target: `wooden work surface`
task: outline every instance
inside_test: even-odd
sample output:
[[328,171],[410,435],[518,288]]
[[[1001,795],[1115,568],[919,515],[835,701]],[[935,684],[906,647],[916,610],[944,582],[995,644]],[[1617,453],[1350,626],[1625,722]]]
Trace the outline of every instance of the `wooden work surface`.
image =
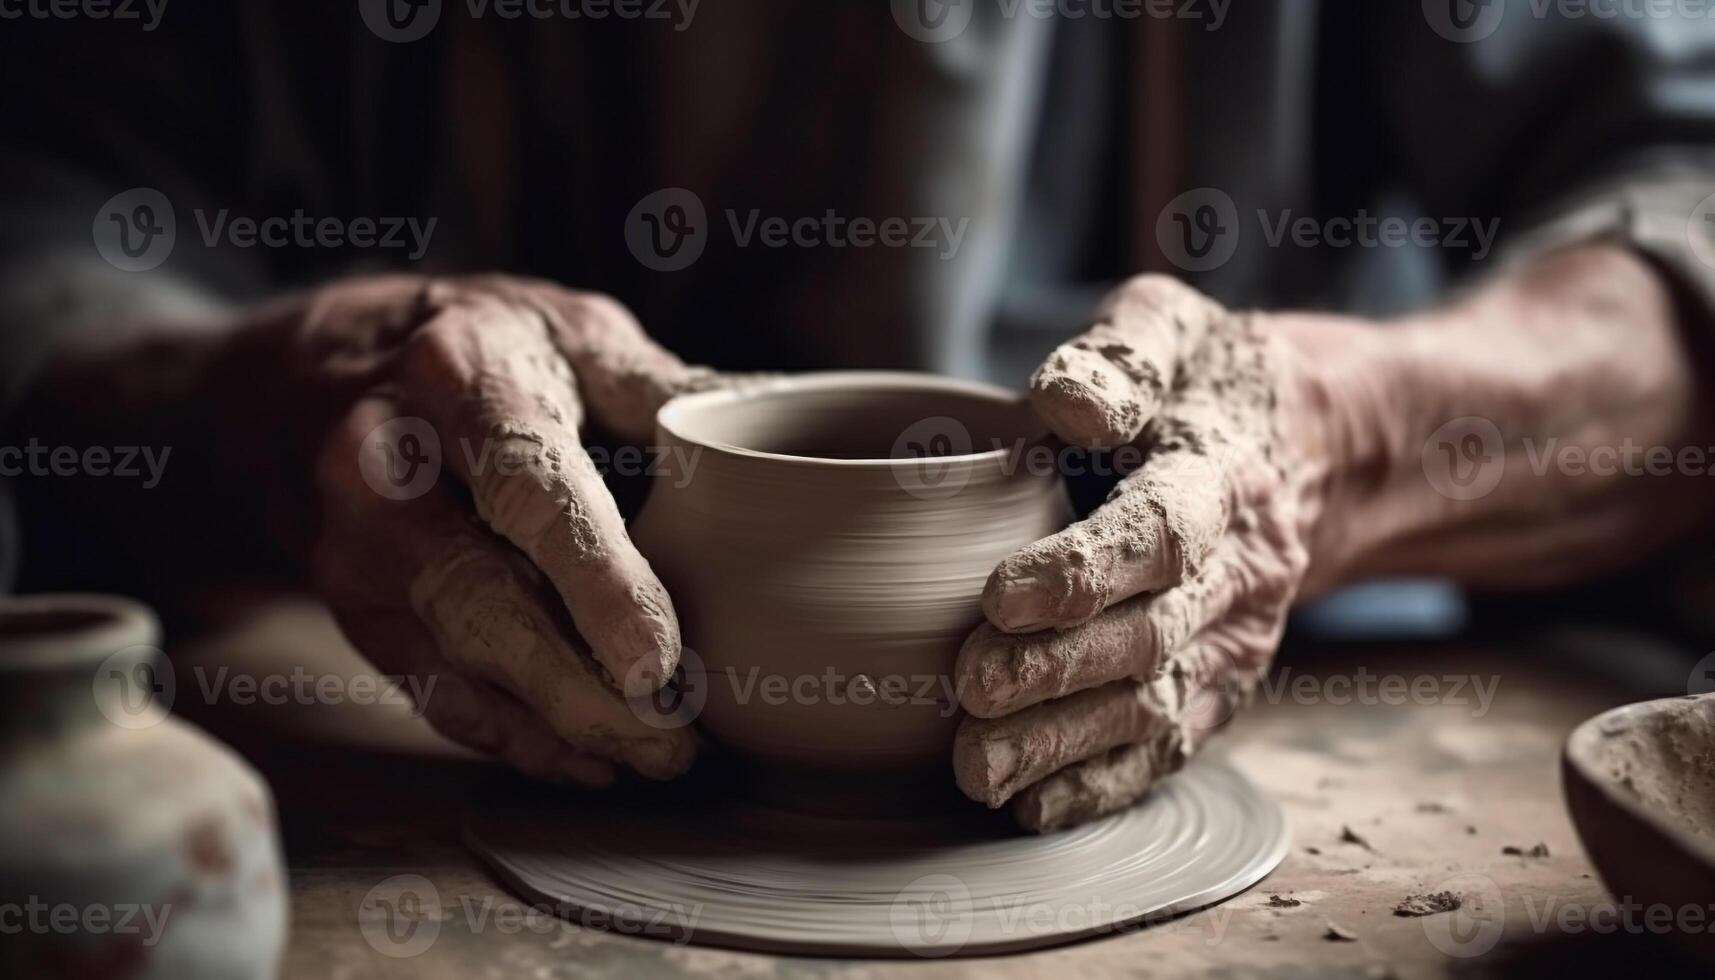
[[[234,672],[350,675],[363,669],[323,612],[311,604],[275,602],[235,615],[193,639],[172,639],[180,710],[247,754],[268,778],[278,799],[292,886],[291,938],[283,975],[292,980],[391,977],[485,980],[677,976],[955,977],[1262,976],[1283,978],[1596,975],[1671,970],[1661,940],[1583,925],[1611,901],[1582,853],[1562,801],[1557,764],[1561,743],[1577,721],[1636,695],[1580,675],[1553,658],[1474,648],[1288,652],[1272,689],[1218,741],[1215,748],[1284,804],[1293,826],[1294,846],[1282,866],[1256,888],[1221,906],[1135,932],[1027,955],[936,961],[857,961],[762,956],[609,934],[539,917],[529,918],[457,842],[461,807],[505,775],[442,742],[398,706],[234,704],[228,695],[207,696],[220,663]],[[444,912],[433,944],[416,956],[395,959],[378,952],[359,927],[358,908],[371,888],[400,873],[422,875],[432,883]],[[1500,944],[1479,956],[1447,956],[1448,932],[1449,915],[1404,919],[1391,911],[1406,895],[1444,890],[1498,894],[1505,912],[1468,921],[1505,923]],[[1503,847],[1531,848],[1546,844],[1548,857],[1505,856]],[[696,805],[686,800],[686,833],[696,833]],[[1485,712],[1472,678],[1493,692]],[[1331,922],[1354,938],[1327,939]],[[1275,894],[1298,905],[1271,906]]]

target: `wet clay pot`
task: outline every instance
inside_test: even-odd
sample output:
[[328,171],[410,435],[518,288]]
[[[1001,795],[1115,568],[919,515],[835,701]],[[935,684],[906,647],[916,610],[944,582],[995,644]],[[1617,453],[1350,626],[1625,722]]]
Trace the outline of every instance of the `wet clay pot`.
[[1020,396],[1002,389],[932,376],[861,372],[808,375],[675,399],[658,414],[658,437],[667,455],[631,533],[673,596],[686,644],[685,704],[705,733],[730,750],[752,774],[767,773],[776,786],[819,773],[847,786],[878,790],[884,781],[950,784],[951,744],[960,716],[950,674],[962,641],[981,620],[980,597],[986,579],[1003,556],[1064,526],[1070,515],[1063,487],[1052,467],[1024,451],[1047,449],[1047,437]]
[[173,690],[171,669],[161,657],[157,621],[146,607],[117,597],[67,596],[0,597],[0,917],[0,976],[202,980],[206,978],[266,978],[276,975],[286,929],[285,884],[270,793],[258,775],[231,751],[166,712]]

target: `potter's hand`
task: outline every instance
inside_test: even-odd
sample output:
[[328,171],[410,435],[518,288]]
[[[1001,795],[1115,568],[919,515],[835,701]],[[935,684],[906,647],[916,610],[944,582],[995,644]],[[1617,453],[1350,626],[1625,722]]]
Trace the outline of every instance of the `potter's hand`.
[[652,434],[654,410],[673,393],[716,383],[710,371],[689,368],[648,339],[628,311],[609,298],[516,279],[496,277],[436,282],[411,279],[366,280],[325,289],[277,317],[296,324],[297,350],[323,379],[344,377],[350,408],[324,437],[316,466],[323,518],[313,560],[317,583],[351,640],[383,670],[435,677],[424,714],[443,735],[500,757],[526,774],[594,785],[612,781],[620,764],[656,779],[686,770],[695,751],[689,730],[647,724],[647,700],[629,703],[623,695],[648,696],[672,674],[679,656],[679,629],[666,591],[628,538],[619,511],[578,436],[586,420],[611,436],[642,442]]
[[1090,517],[1005,559],[990,578],[984,596],[985,623],[963,644],[956,679],[969,717],[958,732],[955,762],[959,785],[973,798],[997,807],[1012,798],[1016,817],[1031,829],[1053,829],[1131,804],[1156,779],[1178,767],[1267,667],[1306,566],[1307,495],[1319,469],[1288,426],[1295,360],[1253,315],[1231,313],[1174,280],[1143,276],[1106,300],[1087,333],[1055,351],[1032,379],[1032,400],[1040,416],[1070,445],[1111,448],[1137,441],[1149,455]]
[[1442,575],[1483,587],[1553,586],[1639,560],[1709,522],[1707,449],[1715,437],[1706,390],[1666,277],[1620,246],[1593,245],[1548,255],[1450,303],[1385,325],[1337,315],[1230,312],[1172,279],[1139,277],[1106,301],[1089,332],[1053,353],[1032,379],[1032,402],[1049,426],[1070,445],[1111,447],[1135,442],[1145,460],[1089,519],[1004,559],[986,585],[985,622],[964,644],[955,677],[967,712],[954,749],[957,777],[966,794],[997,807],[1011,799],[1019,821],[1038,830],[1068,825],[1122,808],[1183,762],[1247,697],[1268,667],[1292,599],[1356,579],[1387,575]]

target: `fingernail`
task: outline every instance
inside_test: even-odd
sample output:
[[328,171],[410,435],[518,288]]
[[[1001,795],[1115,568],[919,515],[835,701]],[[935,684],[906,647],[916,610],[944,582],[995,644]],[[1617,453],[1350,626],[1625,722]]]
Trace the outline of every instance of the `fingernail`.
[[623,750],[623,758],[635,771],[649,779],[662,780],[674,778],[688,770],[695,756],[695,742],[687,737],[659,737],[655,738],[640,738],[629,740]]
[[1011,784],[1016,777],[1021,763],[1021,753],[1016,743],[1010,737],[985,740],[982,746],[986,780],[987,802],[991,807],[1000,805],[1013,795],[1014,789]]
[[1053,602],[1045,581],[1032,574],[998,577],[986,611],[996,627],[1009,632],[1022,632],[1039,628],[1052,622],[1054,617]]
[[622,692],[628,697],[648,696],[658,690],[672,674],[672,665],[676,659],[675,652],[669,646],[669,638],[648,622],[639,620],[629,625],[629,650],[635,658],[621,680]]

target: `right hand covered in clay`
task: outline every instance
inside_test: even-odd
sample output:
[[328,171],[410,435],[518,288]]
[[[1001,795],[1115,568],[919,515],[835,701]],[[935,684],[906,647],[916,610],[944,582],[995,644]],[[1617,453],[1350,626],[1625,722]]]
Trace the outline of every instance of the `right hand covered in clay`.
[[[315,471],[321,507],[312,564],[317,584],[351,641],[384,671],[435,679],[421,708],[438,731],[535,777],[603,786],[624,766],[657,780],[678,775],[690,765],[696,747],[691,729],[648,723],[648,696],[668,680],[677,665],[681,635],[666,591],[626,535],[623,519],[579,437],[586,420],[607,435],[641,445],[652,435],[655,408],[675,393],[720,384],[714,373],[686,366],[650,340],[627,310],[609,298],[508,276],[453,280],[373,279],[334,285],[264,313],[260,332],[286,338],[286,355],[330,401],[349,406],[321,439]],[[439,459],[440,475],[416,476],[431,456]]]
[[[986,584],[983,622],[962,647],[954,679],[967,715],[955,740],[955,776],[966,795],[996,808],[1008,803],[1025,827],[1049,831],[1125,808],[1182,764],[1250,695],[1271,662],[1293,599],[1377,574],[1449,576],[1482,587],[1553,586],[1640,559],[1708,521],[1705,473],[1540,466],[1535,459],[1559,445],[1596,459],[1630,444],[1676,459],[1677,448],[1708,446],[1713,427],[1694,352],[1666,278],[1634,253],[1606,245],[1548,255],[1445,306],[1385,325],[1338,315],[1232,312],[1170,277],[1139,276],[1104,301],[1087,332],[1053,352],[1032,378],[1031,399],[1040,417],[1071,447],[1138,446],[1144,460],[1088,518],[1003,560]],[[1484,466],[1481,493],[1459,492],[1436,478],[1442,434],[1475,418],[1493,434],[1472,462]]]
[[1233,710],[1240,685],[1266,670],[1308,563],[1306,543],[1319,467],[1308,433],[1290,432],[1292,400],[1302,398],[1294,355],[1251,314],[1233,314],[1173,279],[1141,276],[1105,300],[1088,332],[1056,350],[1032,377],[1032,403],[1045,422],[1072,447],[1112,448],[1138,442],[1149,456],[1090,517],[1005,559],[991,577],[983,596],[986,619],[960,651],[956,681],[968,717],[957,735],[954,772],[967,796],[997,807],[1011,800],[1018,820],[1030,829],[1050,831],[1128,806],[1157,778],[1178,769],[1206,732]]

